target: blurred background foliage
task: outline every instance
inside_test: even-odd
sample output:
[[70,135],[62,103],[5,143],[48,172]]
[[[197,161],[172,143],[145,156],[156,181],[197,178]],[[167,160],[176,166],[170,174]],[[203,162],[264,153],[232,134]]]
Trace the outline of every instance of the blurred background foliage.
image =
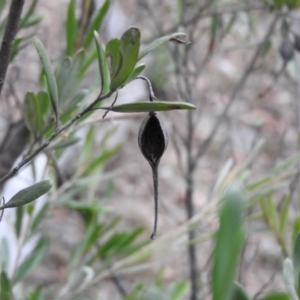
[[[229,299],[300,300],[300,221],[299,184],[300,82],[299,75],[300,63],[299,0],[204,0],[152,1],[142,0],[120,1],[114,0],[26,1],[14,47],[1,101],[1,123],[0,171],[1,177],[7,174],[18,158],[33,152],[55,129],[47,70],[43,67],[31,38],[38,37],[44,44],[53,67],[60,101],[57,114],[61,123],[65,124],[98,96],[102,80],[98,66],[98,47],[121,35],[131,24],[141,30],[141,51],[155,39],[177,32],[184,32],[190,44],[167,43],[142,60],[139,70],[150,79],[157,98],[166,101],[185,101],[196,105],[197,111],[174,111],[161,113],[169,132],[170,142],[159,169],[160,211],[157,240],[149,241],[153,218],[153,197],[151,171],[138,149],[137,132],[144,114],[118,114],[111,111],[104,120],[100,110],[86,115],[61,134],[17,176],[6,182],[2,189],[3,196],[13,194],[25,185],[50,177],[56,185],[47,197],[5,213],[0,226],[0,300],[19,299],[37,300],[48,299],[135,299],[154,300],[205,299],[224,300]],[[119,91],[118,103],[147,100],[148,94],[143,82],[133,81]],[[3,36],[10,1],[0,0],[0,31]],[[94,29],[100,34],[99,44],[94,42]],[[113,97],[103,103],[109,107]]]

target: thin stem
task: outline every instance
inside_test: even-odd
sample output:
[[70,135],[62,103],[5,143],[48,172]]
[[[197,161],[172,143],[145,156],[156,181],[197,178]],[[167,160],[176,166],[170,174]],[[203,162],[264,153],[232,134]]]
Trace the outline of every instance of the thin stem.
[[37,148],[30,154],[25,157],[20,163],[4,176],[0,179],[0,185],[1,185],[7,180],[17,174],[20,169],[29,162],[38,154],[43,150],[48,147],[52,140],[54,140],[57,136],[68,128],[72,125],[83,116],[87,113],[93,110],[93,108],[98,102],[108,98],[108,97],[112,95],[113,91],[111,91],[107,93],[102,95],[101,94],[88,106],[81,111],[70,120],[62,126],[58,128],[52,133],[48,139],[47,139]]
[[[4,213],[4,209],[3,208],[0,216],[0,221],[1,223],[2,219]],[[6,198],[2,197],[2,203],[3,201],[2,206],[5,206],[5,199]]]
[[12,0],[9,12],[7,25],[6,25],[0,51],[0,96],[1,94],[6,75],[8,66],[10,61],[13,45],[14,40],[18,30],[19,22],[20,24],[21,15],[24,3],[24,0]]
[[110,109],[105,112],[102,117],[103,120],[109,112],[109,110],[111,110],[112,109],[114,105],[117,100],[118,96],[118,91],[116,91],[116,95],[114,100],[112,104],[111,105]]
[[147,82],[149,91],[149,99],[151,102],[157,98],[155,97],[151,82],[150,81],[149,79],[143,76],[138,76],[140,77],[136,77],[136,79],[141,79]]
[[154,194],[154,207],[155,213],[154,222],[154,226],[153,231],[150,237],[150,239],[154,240],[156,237],[157,228],[158,218],[158,164],[154,165],[151,165],[153,178]]

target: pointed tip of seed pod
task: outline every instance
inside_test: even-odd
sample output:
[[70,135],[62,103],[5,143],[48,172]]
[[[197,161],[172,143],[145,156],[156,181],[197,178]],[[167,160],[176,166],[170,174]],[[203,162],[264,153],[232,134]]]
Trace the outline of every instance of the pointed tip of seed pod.
[[152,233],[150,237],[150,239],[155,240],[156,238],[156,234],[154,233]]

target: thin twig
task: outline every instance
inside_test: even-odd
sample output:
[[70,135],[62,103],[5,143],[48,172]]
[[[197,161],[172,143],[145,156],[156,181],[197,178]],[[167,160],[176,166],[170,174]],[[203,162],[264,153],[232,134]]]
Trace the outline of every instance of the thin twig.
[[[4,209],[2,209],[0,217],[0,221],[1,223],[2,219],[4,213]],[[6,198],[2,197],[2,205],[0,206],[5,206],[5,199]]]
[[12,0],[9,12],[8,19],[3,38],[0,51],[0,96],[1,94],[6,75],[11,56],[13,45],[14,40],[18,30],[19,22],[20,24],[21,15],[24,3],[24,0]]
[[141,79],[147,82],[149,91],[149,99],[151,102],[157,98],[155,97],[151,82],[149,79],[143,76],[138,76],[140,77],[136,77],[136,79]]
[[[213,16],[229,14],[235,14],[241,12],[253,11],[258,10],[262,10],[266,8],[266,5],[262,4],[244,5],[236,5],[225,7],[220,7],[216,9],[209,10],[207,11],[212,2],[213,1],[209,0],[204,5],[200,7],[193,17],[190,18],[183,22],[180,22],[176,24],[168,29],[163,31],[163,36],[174,32],[180,27],[185,27],[189,25],[194,24],[198,21],[204,18],[208,18]],[[147,43],[153,41],[153,39],[157,38],[162,35],[161,34],[162,32],[158,32],[160,33],[156,35],[151,37],[151,39],[148,39],[143,42]]]
[[118,91],[116,91],[116,93],[113,103],[111,105],[110,109],[109,109],[103,114],[102,119],[104,119],[109,112],[113,107],[117,100],[118,96]]
[[100,101],[106,99],[111,96],[113,92],[111,91],[107,93],[102,95],[99,95],[97,99],[95,99],[92,103],[77,114],[70,120],[62,126],[58,128],[52,133],[48,139],[47,139],[37,148],[30,154],[25,157],[21,162],[8,173],[0,179],[0,185],[1,185],[7,180],[17,174],[20,169],[28,163],[38,154],[43,150],[48,147],[52,140],[53,140],[61,133],[72,125],[83,116],[87,113],[91,111],[92,111],[93,107]]
[[229,110],[236,99],[238,94],[244,86],[249,76],[253,70],[256,62],[263,50],[267,42],[268,42],[277,22],[282,15],[281,13],[277,13],[273,19],[263,40],[260,44],[253,56],[241,79],[232,93],[232,94],[228,103],[221,114],[216,121],[212,130],[208,138],[202,143],[197,152],[194,158],[193,164],[194,168],[195,168],[200,157],[205,154],[207,150],[215,136],[219,128],[226,116]]

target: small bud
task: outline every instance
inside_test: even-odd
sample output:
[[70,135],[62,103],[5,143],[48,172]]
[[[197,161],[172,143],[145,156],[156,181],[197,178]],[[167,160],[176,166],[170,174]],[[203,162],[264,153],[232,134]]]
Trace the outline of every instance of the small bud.
[[154,112],[150,112],[148,116],[144,119],[141,125],[138,136],[138,143],[142,153],[149,163],[152,169],[154,192],[155,215],[153,232],[150,237],[152,239],[156,238],[157,225],[158,217],[158,171],[157,171],[160,160],[167,146],[168,142],[168,136],[167,131],[161,119]]
[[282,58],[285,64],[286,63],[288,62],[293,58],[294,54],[294,46],[288,37],[286,36],[283,40],[280,46],[279,51]]
[[158,166],[160,160],[168,144],[168,136],[167,131],[162,120],[158,117],[156,113],[151,112],[143,121],[140,128],[138,136],[138,143],[142,153],[147,160],[151,166]]

